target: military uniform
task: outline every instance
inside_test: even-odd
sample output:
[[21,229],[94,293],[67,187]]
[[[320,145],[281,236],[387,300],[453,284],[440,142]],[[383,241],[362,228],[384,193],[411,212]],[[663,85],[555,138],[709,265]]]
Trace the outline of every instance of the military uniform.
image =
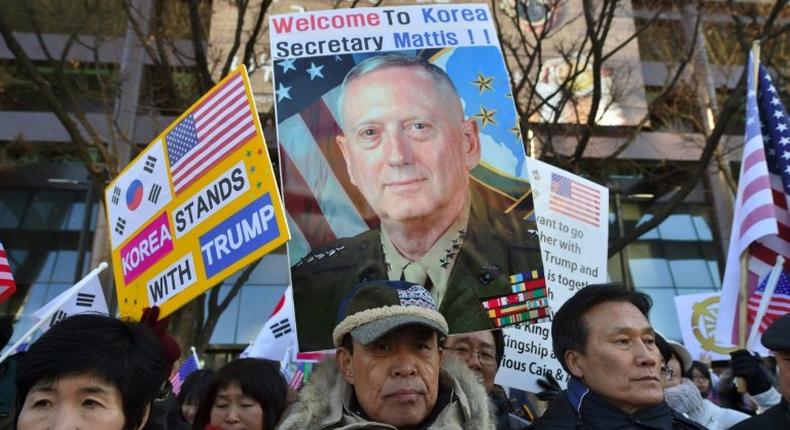
[[[506,215],[493,202],[501,199],[495,192],[472,180],[469,221],[459,250],[454,256],[455,260],[439,310],[445,316],[451,334],[494,328],[492,323],[481,304],[481,300],[512,294],[509,278],[511,274],[536,271],[543,272],[537,232],[534,222],[523,220],[523,213]],[[293,266],[292,272],[298,336],[301,350],[308,351],[333,348],[331,333],[338,320],[337,312],[340,303],[350,289],[360,282],[389,278],[383,250],[380,230],[374,228],[354,237],[343,238],[310,253]]]

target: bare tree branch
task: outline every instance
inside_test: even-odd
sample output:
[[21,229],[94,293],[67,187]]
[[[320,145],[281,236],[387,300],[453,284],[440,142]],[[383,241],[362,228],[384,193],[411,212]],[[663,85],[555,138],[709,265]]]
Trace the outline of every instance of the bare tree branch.
[[[201,93],[207,92],[215,83],[212,78],[208,67],[206,51],[203,44],[206,39],[202,20],[200,16],[200,0],[189,0],[189,12],[191,32],[191,40],[193,49],[196,72],[198,80],[198,86]],[[240,27],[237,31],[237,38],[240,34]],[[243,23],[243,15],[241,15]]]

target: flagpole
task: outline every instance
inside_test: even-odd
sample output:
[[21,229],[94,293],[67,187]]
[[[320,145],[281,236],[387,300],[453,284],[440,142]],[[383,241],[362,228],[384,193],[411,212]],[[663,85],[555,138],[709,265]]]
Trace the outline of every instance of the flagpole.
[[51,316],[79,292],[81,288],[109,266],[106,262],[101,262],[98,267],[92,271],[69,289],[70,293],[65,295],[51,307],[52,311],[43,316],[21,337],[9,348],[0,357],[0,364],[9,356],[26,340],[31,336],[44,324],[49,321]]
[[763,293],[755,318],[752,324],[751,329],[746,346],[747,346],[747,350],[751,351],[758,336],[758,331],[773,295],[784,265],[785,260],[783,256],[779,255],[778,254],[775,265],[772,269],[767,280],[765,290]]
[[194,346],[191,346],[191,352],[195,360],[198,370],[202,369],[196,350]]
[[[739,295],[740,299],[738,303],[739,307],[739,328],[738,332],[739,336],[739,346],[744,349],[747,347],[748,338],[746,337],[747,325],[747,299],[749,294],[748,287],[748,254],[745,249],[741,256],[741,266]],[[752,78],[752,87],[747,90],[757,92],[759,84],[759,76],[760,54],[761,47],[760,40],[755,40],[752,44],[752,67],[750,71]]]

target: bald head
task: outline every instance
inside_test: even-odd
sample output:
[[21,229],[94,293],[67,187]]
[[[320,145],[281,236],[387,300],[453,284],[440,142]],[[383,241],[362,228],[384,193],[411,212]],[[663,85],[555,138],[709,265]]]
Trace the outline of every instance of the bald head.
[[409,82],[415,79],[427,79],[439,94],[442,100],[442,104],[452,116],[460,122],[463,121],[464,115],[460,97],[452,81],[444,70],[420,57],[397,54],[386,54],[368,58],[356,65],[347,73],[341,86],[341,90],[337,105],[341,129],[346,133],[346,101],[350,88],[354,86],[354,83],[364,77],[385,69],[398,68],[403,69],[402,79],[392,82],[392,86],[398,86],[404,91],[410,91]]

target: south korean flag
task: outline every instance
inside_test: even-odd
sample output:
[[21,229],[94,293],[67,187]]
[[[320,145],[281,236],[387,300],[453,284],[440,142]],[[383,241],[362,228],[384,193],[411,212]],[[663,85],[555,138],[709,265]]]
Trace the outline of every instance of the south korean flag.
[[241,354],[241,358],[262,358],[276,361],[280,361],[284,359],[291,348],[296,346],[295,341],[296,338],[292,288],[289,286],[284,292],[271,315],[264,325],[252,344],[249,345]]
[[105,190],[105,202],[108,212],[109,227],[111,235],[111,246],[114,251],[135,231],[160,211],[172,198],[165,162],[163,141],[158,140],[143,151]]
[[67,317],[78,314],[87,313],[95,313],[105,315],[109,315],[107,304],[98,275],[98,273],[92,273],[90,279],[81,281],[59,295],[34,313],[32,316],[38,320],[47,319],[41,327],[41,331],[45,331]]

